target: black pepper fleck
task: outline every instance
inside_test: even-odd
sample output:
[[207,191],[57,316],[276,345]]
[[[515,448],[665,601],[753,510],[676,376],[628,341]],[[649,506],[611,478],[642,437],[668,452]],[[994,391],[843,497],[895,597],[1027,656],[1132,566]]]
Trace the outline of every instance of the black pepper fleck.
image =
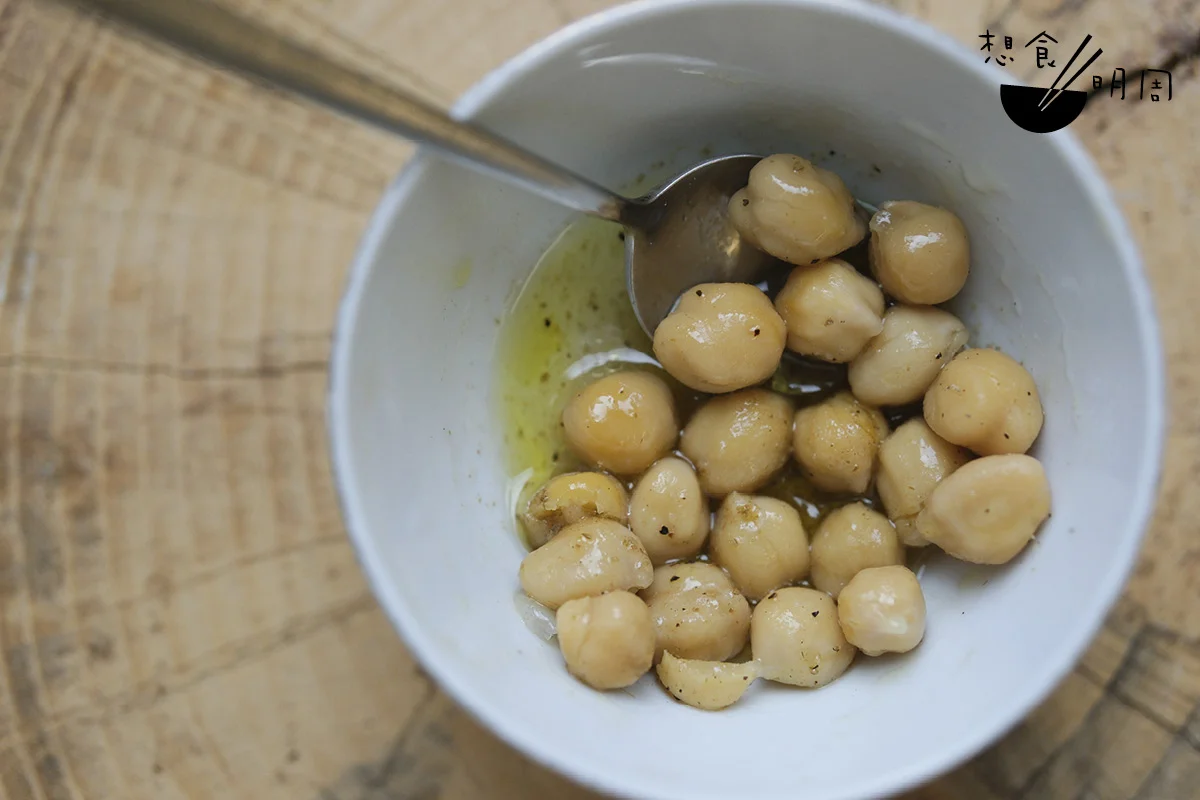
[[747,206],[751,203],[750,202],[748,198],[743,198],[742,203],[743,206]]
[[703,297],[703,293],[702,290],[696,290],[696,296],[701,297]]
[[[660,534],[665,535],[669,535],[670,533],[668,526],[664,525],[660,528]],[[679,576],[676,576],[671,579],[674,580]]]
[[777,593],[776,592],[772,592],[768,595],[767,600],[773,599],[776,597]]
[[753,336],[758,337],[762,331],[758,328],[754,328],[752,332],[753,332]]
[[625,241],[626,237],[626,235],[624,231],[620,231],[619,233],[618,231],[618,237],[620,241]]
[[671,583],[680,579],[680,576],[676,575],[670,578]]
[[819,614],[819,610],[816,610],[812,612],[812,617],[816,618]]
[[550,327],[552,323],[551,322],[550,318],[545,318],[544,321],[544,326],[546,327]]
[[940,360],[943,356],[943,354],[939,352],[936,356],[935,359],[936,360]]
[[1005,433],[1003,434],[1005,439],[1009,439],[1010,438],[1009,434]]

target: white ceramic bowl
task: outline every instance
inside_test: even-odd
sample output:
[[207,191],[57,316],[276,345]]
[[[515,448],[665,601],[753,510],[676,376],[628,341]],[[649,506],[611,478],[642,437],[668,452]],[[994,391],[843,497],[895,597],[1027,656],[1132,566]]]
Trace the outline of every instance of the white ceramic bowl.
[[816,692],[763,684],[725,713],[703,713],[670,700],[647,675],[631,694],[594,692],[567,675],[556,647],[534,638],[513,609],[521,547],[510,531],[492,381],[498,318],[568,215],[532,195],[422,155],[410,164],[384,197],[355,262],[337,328],[329,406],[333,457],[348,528],[377,597],[416,656],[449,693],[500,736],[546,765],[613,795],[652,799],[865,798],[895,792],[944,772],[996,739],[1052,690],[1094,635],[1132,567],[1155,494],[1163,421],[1161,354],[1151,299],[1133,243],[1100,177],[1073,137],[1024,133],[1004,117],[997,89],[1000,78],[980,57],[926,28],[876,6],[801,0],[669,0],[620,7],[569,26],[489,75],[460,102],[456,110],[602,182],[619,186],[660,158],[682,169],[702,151],[839,153],[830,163],[863,199],[913,198],[947,205],[963,218],[973,239],[973,275],[957,306],[979,342],[999,345],[1029,366],[1043,392],[1047,421],[1035,452],[1046,464],[1053,490],[1053,517],[1021,559],[987,574],[944,560],[925,571],[930,626],[923,645],[903,659],[860,659],[845,677]]

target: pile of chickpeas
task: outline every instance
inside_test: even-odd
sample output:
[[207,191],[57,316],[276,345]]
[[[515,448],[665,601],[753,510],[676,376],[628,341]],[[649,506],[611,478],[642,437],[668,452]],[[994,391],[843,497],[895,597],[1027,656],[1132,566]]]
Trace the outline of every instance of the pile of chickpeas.
[[[1027,453],[1042,429],[1043,411],[1034,379],[1018,362],[998,350],[968,348],[968,330],[956,316],[936,306],[956,297],[969,277],[969,241],[963,223],[948,210],[912,201],[885,202],[867,223],[840,177],[797,156],[782,154],[762,159],[730,204],[730,217],[744,240],[794,267],[774,302],[757,286],[739,283],[698,285],[685,293],[654,334],[653,353],[663,369],[683,385],[712,396],[683,421],[667,383],[652,371],[631,368],[601,377],[574,394],[561,414],[564,436],[574,453],[593,470],[558,475],[538,489],[521,515],[532,549],[520,567],[520,583],[527,596],[556,613],[557,641],[569,672],[596,690],[627,688],[652,669],[673,698],[713,711],[735,703],[758,678],[815,689],[841,676],[857,656],[910,652],[925,637],[926,605],[918,578],[906,565],[906,549],[934,545],[956,559],[978,564],[1004,564],[1021,552],[1050,513],[1050,492],[1043,466]],[[849,389],[797,410],[794,399],[762,387],[778,370],[786,349],[806,358],[846,365]],[[820,490],[850,499],[809,531],[793,504],[757,493],[792,460]],[[838,257],[867,237],[871,278]],[[881,409],[919,403],[922,411],[891,430]],[[871,490],[879,497],[878,509],[860,500]]]

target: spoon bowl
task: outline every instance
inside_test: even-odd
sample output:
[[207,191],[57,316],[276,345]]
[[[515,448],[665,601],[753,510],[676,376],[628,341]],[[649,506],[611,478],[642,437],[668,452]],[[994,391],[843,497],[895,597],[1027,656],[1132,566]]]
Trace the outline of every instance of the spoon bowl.
[[628,289],[635,313],[646,334],[652,336],[657,326],[668,314],[682,293],[698,284],[712,282],[756,282],[775,259],[745,242],[728,217],[728,206],[732,195],[746,185],[751,170],[762,157],[753,155],[737,155],[711,159],[691,169],[630,206],[632,218],[626,232],[626,273]]

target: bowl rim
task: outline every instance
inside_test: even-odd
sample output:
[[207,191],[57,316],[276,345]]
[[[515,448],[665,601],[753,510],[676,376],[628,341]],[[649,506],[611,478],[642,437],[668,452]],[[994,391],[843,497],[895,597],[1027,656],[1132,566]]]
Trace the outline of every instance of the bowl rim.
[[[1152,290],[1136,243],[1108,185],[1082,143],[1066,129],[1046,136],[1087,194],[1110,235],[1135,307],[1146,378],[1147,415],[1142,423],[1146,451],[1139,467],[1131,518],[1134,531],[1124,539],[1100,588],[1101,602],[1084,612],[1078,625],[1043,662],[1035,680],[1026,682],[1010,702],[970,735],[901,769],[856,784],[851,795],[842,790],[826,796],[826,800],[849,800],[900,793],[944,775],[999,740],[1047,698],[1076,665],[1119,598],[1136,563],[1156,505],[1166,434],[1165,360]],[[398,208],[438,155],[420,147],[390,184],[370,218],[351,263],[335,317],[327,384],[326,421],[333,481],[347,533],[371,590],[397,633],[440,688],[462,708],[494,734],[533,761],[591,789],[619,797],[685,800],[684,796],[659,785],[650,796],[645,785],[597,768],[585,754],[558,750],[551,737],[512,722],[485,695],[475,690],[468,675],[442,663],[432,639],[394,590],[373,537],[366,533],[349,446],[349,389],[344,368],[353,346],[351,332],[369,279]],[[546,61],[584,38],[600,32],[627,27],[639,18],[688,9],[702,14],[707,8],[747,5],[822,9],[883,27],[955,61],[961,67],[999,86],[1000,73],[971,57],[967,49],[946,33],[887,7],[856,0],[637,0],[582,17],[555,31],[482,76],[451,108],[452,117],[472,120],[500,94]],[[686,800],[706,800],[691,793]]]

